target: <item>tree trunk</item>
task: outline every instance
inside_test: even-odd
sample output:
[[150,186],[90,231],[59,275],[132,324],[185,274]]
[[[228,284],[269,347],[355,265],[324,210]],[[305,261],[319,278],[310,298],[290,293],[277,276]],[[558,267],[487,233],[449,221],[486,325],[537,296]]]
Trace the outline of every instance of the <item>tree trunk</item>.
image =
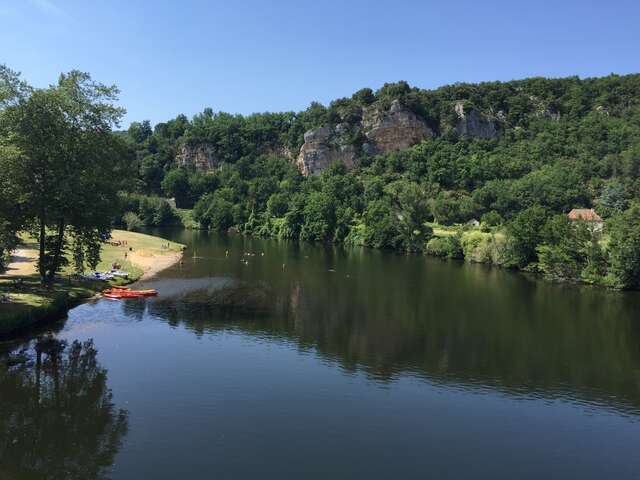
[[50,266],[49,270],[47,274],[47,282],[50,286],[53,283],[55,274],[58,269],[59,264],[62,251],[63,244],[64,238],[65,222],[64,218],[60,218],[58,226],[58,232],[53,254],[53,259]]
[[46,230],[45,226],[44,215],[43,214],[40,218],[39,248],[39,272],[41,279],[41,281],[44,285],[46,276],[45,254]]

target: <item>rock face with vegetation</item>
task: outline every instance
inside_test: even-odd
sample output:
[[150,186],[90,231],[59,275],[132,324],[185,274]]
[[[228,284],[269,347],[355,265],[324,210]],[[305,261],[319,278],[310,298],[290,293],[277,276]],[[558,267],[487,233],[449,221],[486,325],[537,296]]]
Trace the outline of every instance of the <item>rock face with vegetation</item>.
[[384,154],[408,148],[422,141],[433,137],[434,133],[424,120],[401,104],[396,98],[387,110],[376,104],[361,109],[358,113],[359,121],[351,124],[344,122],[338,123],[334,128],[328,125],[307,131],[304,135],[304,142],[296,162],[301,173],[305,175],[320,173],[336,161],[341,161],[349,170],[355,166],[358,156]]
[[203,144],[193,145],[186,144],[179,148],[176,158],[176,162],[179,167],[192,167],[197,171],[208,171],[213,170],[218,166],[219,161],[215,154],[215,150],[213,146],[204,142]]
[[497,122],[493,121],[486,116],[481,114],[473,107],[465,106],[465,102],[456,102],[454,108],[457,119],[455,125],[455,129],[459,136],[466,139],[473,138],[495,139],[499,136],[500,128]]
[[392,102],[388,111],[381,111],[378,107],[365,110],[362,123],[367,141],[363,146],[365,153],[385,154],[408,148],[424,140],[432,138],[434,134],[425,121],[406,108],[396,99]]
[[336,130],[328,126],[324,126],[307,131],[304,135],[304,143],[301,148],[296,163],[301,173],[306,176],[318,173],[330,166],[334,161],[342,161],[348,168],[352,168],[355,164],[356,150],[354,146],[344,142],[336,132]]

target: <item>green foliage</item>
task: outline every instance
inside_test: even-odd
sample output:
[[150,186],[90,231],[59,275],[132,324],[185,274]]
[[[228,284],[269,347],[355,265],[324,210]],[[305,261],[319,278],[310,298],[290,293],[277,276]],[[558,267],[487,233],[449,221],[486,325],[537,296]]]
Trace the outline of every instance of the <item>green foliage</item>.
[[459,235],[453,235],[455,236],[434,237],[429,240],[426,245],[426,253],[430,255],[452,259],[462,259],[464,256]]
[[506,265],[509,259],[508,255],[506,242],[502,237],[498,237],[494,235],[478,231],[472,231],[462,235],[460,242],[462,250],[465,260],[477,263],[490,263],[496,265]]
[[503,218],[499,213],[494,210],[482,214],[481,219],[481,223],[491,227],[500,226],[503,222]]
[[[181,223],[180,219],[177,213],[165,198],[147,196],[136,194],[120,194],[118,199],[119,211],[119,216],[118,223],[126,225],[128,230],[134,230],[146,226],[160,226],[177,225]],[[131,228],[129,228],[129,222],[131,222]]]
[[137,230],[144,226],[142,221],[136,213],[128,211],[123,215],[122,220],[126,226],[128,231],[132,231]]
[[[160,173],[165,194],[174,196],[180,205],[195,201],[194,218],[206,227],[225,230],[231,227],[250,234],[414,251],[514,267],[538,269],[550,278],[601,283],[608,267],[608,258],[596,235],[586,235],[581,227],[569,224],[565,216],[571,208],[596,205],[603,216],[615,215],[640,193],[640,106],[636,99],[640,91],[640,76],[610,77],[599,79],[532,79],[506,83],[460,84],[431,91],[416,90],[404,82],[384,85],[377,93],[363,88],[351,97],[334,100],[327,108],[317,103],[297,114],[263,114],[244,117],[206,111],[190,120],[178,118],[170,135],[168,123],[156,127],[151,135],[145,124],[135,125],[129,134],[144,165],[155,165],[156,170],[141,168],[140,185],[159,183],[152,174]],[[359,149],[366,140],[361,123],[367,109],[385,110],[396,100],[426,120],[438,136],[403,151],[369,157]],[[320,175],[303,179],[289,160],[281,157],[287,149],[295,157],[303,141],[304,131],[327,124],[340,130],[341,141],[354,147],[359,154],[356,168],[348,172],[342,163],[333,164]],[[457,101],[495,122],[502,133],[498,139],[461,139],[455,132],[456,115],[452,107]],[[195,172],[189,164],[179,169],[162,151],[176,153],[181,146],[205,146],[219,164],[212,173]],[[467,223],[472,218],[481,218],[481,228],[451,237],[433,238],[428,220],[444,226]]]
[[368,204],[364,213],[364,244],[376,248],[397,248],[399,244],[398,232],[396,228],[396,221],[392,207],[389,200],[383,199],[373,201]]
[[176,206],[179,208],[189,208],[193,206],[190,193],[190,184],[187,172],[183,169],[175,169],[167,173],[161,183],[162,191],[166,196],[175,198]]
[[331,234],[335,223],[335,212],[333,203],[328,195],[322,192],[312,192],[306,200],[303,211],[304,221],[300,234],[301,240],[320,241],[326,241],[332,238]]
[[11,201],[17,203],[14,211],[23,220],[15,223],[30,224],[39,239],[39,272],[43,282],[51,284],[65,262],[64,250],[68,242],[67,236],[70,231],[76,232],[82,245],[75,248],[78,266],[85,246],[110,228],[113,219],[111,207],[116,203],[116,191],[124,184],[121,180],[126,176],[127,149],[121,138],[112,134],[112,128],[117,125],[125,110],[115,105],[118,91],[115,86],[107,86],[93,81],[88,74],[76,71],[60,75],[57,84],[44,89],[23,88],[15,76],[2,69],[0,73],[0,89],[3,97],[0,112],[0,168],[11,182]]
[[194,219],[200,223],[203,227],[212,229],[218,231],[227,231],[234,223],[234,217],[233,204],[219,192],[213,194],[209,194],[199,200],[194,209]]
[[584,221],[571,221],[563,214],[549,218],[542,231],[543,241],[537,248],[539,269],[548,278],[555,280],[585,281],[589,283],[601,283],[606,267],[604,255],[598,242],[599,233],[592,231]]
[[507,231],[509,236],[509,247],[511,260],[515,266],[522,268],[537,260],[536,249],[542,242],[542,231],[547,219],[547,212],[540,205],[534,205],[517,214],[507,227]]
[[608,285],[620,289],[640,289],[640,206],[636,203],[627,210],[613,217],[608,225],[610,239],[608,247],[609,261],[609,272],[606,280]]
[[393,207],[393,216],[399,247],[407,251],[422,251],[433,233],[432,229],[425,225],[429,217],[428,203],[426,193],[416,182],[397,181],[388,185],[385,189],[385,194],[389,196]]
[[270,217],[281,217],[285,215],[288,210],[288,199],[286,194],[282,193],[273,193],[269,198],[267,202],[267,211]]

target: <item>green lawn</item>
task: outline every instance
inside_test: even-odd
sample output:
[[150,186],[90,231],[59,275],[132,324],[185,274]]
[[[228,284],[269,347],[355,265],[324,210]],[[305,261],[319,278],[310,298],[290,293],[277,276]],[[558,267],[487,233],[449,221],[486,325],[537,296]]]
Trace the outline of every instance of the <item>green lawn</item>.
[[492,227],[490,232],[481,232],[480,228],[460,225],[446,226],[448,225],[441,225],[434,222],[426,222],[425,224],[433,229],[434,236],[439,237],[454,236],[460,231],[462,231],[464,235],[470,232],[480,232],[487,235],[493,235],[498,238],[504,237],[504,234],[499,227]]

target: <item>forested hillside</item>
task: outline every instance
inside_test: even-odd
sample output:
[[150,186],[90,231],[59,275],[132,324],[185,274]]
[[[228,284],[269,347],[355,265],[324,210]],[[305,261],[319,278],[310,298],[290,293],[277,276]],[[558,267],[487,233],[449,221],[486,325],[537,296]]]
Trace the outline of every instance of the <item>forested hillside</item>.
[[[152,128],[149,122],[134,123],[125,134],[135,152],[135,181],[130,182],[131,193],[161,197],[174,197],[179,208],[194,208],[194,217],[203,227],[221,230],[232,228],[251,234],[316,241],[337,242],[432,253],[542,271],[555,278],[577,279],[632,288],[640,286],[638,208],[634,203],[640,200],[640,75],[612,76],[601,78],[529,79],[502,83],[456,84],[429,91],[413,88],[404,82],[384,85],[380,90],[361,89],[350,98],[337,99],[327,107],[314,102],[305,112],[268,113],[245,116],[217,113],[208,108],[191,119],[181,116]],[[576,208],[593,208],[608,222],[603,238],[593,238],[566,220],[567,211]],[[133,223],[163,223],[172,215],[155,215],[146,198],[129,198],[127,210],[139,216]],[[432,240],[434,224],[445,226],[464,224],[472,219],[482,220],[481,232],[466,237],[452,229]],[[146,202],[146,213],[135,206]]]

